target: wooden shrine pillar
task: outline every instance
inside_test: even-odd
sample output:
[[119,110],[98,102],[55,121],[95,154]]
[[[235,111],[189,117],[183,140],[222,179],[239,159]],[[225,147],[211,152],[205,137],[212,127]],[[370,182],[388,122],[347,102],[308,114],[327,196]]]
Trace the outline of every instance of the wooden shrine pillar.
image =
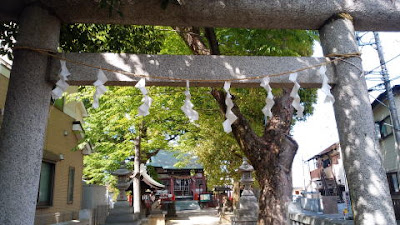
[[[372,112],[361,62],[361,58],[357,57],[353,57],[339,61],[335,64],[336,84],[333,88],[333,94],[335,98],[334,109],[344,161],[344,168],[346,173],[349,186],[355,224],[359,225],[374,224],[381,224],[392,225],[396,224],[393,208],[385,172],[381,160],[381,155],[375,139],[375,132]],[[356,42],[352,18],[347,14],[341,14],[334,17],[325,24],[320,30],[320,38],[325,55],[332,54],[345,54],[358,52],[358,46]]]
[[[48,70],[48,57],[29,50],[21,49],[14,51],[14,58],[8,90],[5,108],[4,119],[0,133],[0,197],[1,201],[0,208],[0,224],[15,225],[30,225],[34,224],[43,149],[51,95],[52,84],[46,81]],[[60,21],[46,10],[33,4],[24,9],[19,19],[19,34],[17,38],[17,46],[47,49],[51,51],[57,51],[60,29]]]

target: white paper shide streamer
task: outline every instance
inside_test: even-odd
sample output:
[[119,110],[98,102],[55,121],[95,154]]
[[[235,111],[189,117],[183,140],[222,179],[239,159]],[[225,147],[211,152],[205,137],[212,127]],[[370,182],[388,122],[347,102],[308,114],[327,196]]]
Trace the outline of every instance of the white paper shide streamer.
[[191,96],[189,88],[189,81],[186,81],[186,89],[185,94],[186,98],[184,104],[181,108],[181,109],[189,119],[192,123],[193,122],[197,120],[198,120],[199,116],[198,114],[193,108],[194,105],[191,102]]
[[149,110],[152,102],[152,98],[148,96],[148,92],[145,86],[145,78],[141,78],[137,84],[134,86],[139,89],[144,96],[142,99],[143,104],[139,107],[138,112],[138,116],[145,116],[149,115]]
[[328,102],[334,103],[335,100],[333,96],[330,91],[331,90],[331,86],[328,84],[329,82],[328,78],[326,74],[326,66],[321,66],[319,70],[319,73],[322,78],[322,85],[321,89],[322,91],[325,95],[325,101],[323,102],[330,103]]
[[66,61],[62,60],[60,60],[61,68],[59,75],[60,79],[56,84],[56,86],[52,91],[52,98],[55,99],[62,97],[62,95],[66,90],[69,86],[67,82],[66,83],[67,77],[71,74],[69,71],[66,66]]
[[262,79],[260,86],[264,88],[267,92],[266,103],[265,107],[262,110],[263,114],[265,115],[265,119],[269,118],[267,117],[271,118],[273,114],[272,114],[271,110],[274,104],[275,104],[274,99],[274,97],[272,93],[272,89],[269,84],[270,80],[270,78],[268,77],[266,77]]
[[226,92],[226,97],[225,102],[227,107],[226,112],[226,119],[223,123],[224,132],[229,133],[233,130],[232,129],[231,125],[236,121],[237,117],[232,111],[232,109],[234,105],[232,99],[232,97],[229,91],[231,83],[229,82],[225,82],[224,85],[224,89]]
[[103,71],[104,70],[99,69],[97,75],[97,80],[92,84],[94,85],[96,89],[95,93],[93,97],[93,102],[92,107],[96,109],[97,108],[99,107],[99,100],[100,96],[104,94],[107,90],[107,89],[104,85],[108,80]]
[[290,75],[289,80],[293,82],[294,84],[294,86],[292,90],[290,95],[293,99],[292,105],[297,111],[297,117],[303,117],[303,114],[304,108],[300,103],[300,97],[298,93],[298,91],[300,88],[300,86],[297,81],[297,73],[293,73],[291,74]]

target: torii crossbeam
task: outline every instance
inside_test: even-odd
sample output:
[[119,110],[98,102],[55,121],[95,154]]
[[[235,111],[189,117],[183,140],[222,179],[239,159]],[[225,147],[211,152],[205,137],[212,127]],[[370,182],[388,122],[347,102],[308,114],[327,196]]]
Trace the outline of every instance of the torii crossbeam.
[[[272,87],[292,87],[293,83],[288,79],[290,71],[303,70],[298,72],[298,81],[303,88],[321,88],[322,78],[318,72],[320,65],[327,67],[327,75],[331,84],[335,83],[333,68],[328,58],[304,57],[277,57],[255,56],[216,56],[182,55],[144,55],[128,54],[106,53],[65,53],[65,59],[69,61],[68,68],[71,73],[68,79],[69,85],[92,85],[97,79],[97,69],[101,67],[108,69],[105,73],[108,79],[106,85],[119,86],[134,86],[138,80],[139,76],[148,77],[145,85],[164,86],[185,86],[185,80],[193,80],[189,86],[218,87],[223,87],[223,80],[232,80],[233,86],[238,87],[260,87],[260,79],[253,79],[255,78],[270,75],[278,75],[271,77],[270,83]],[[51,58],[50,69],[50,81],[54,83],[59,79],[58,74],[60,70],[60,64],[57,58]],[[156,80],[154,77],[160,77]],[[84,65],[94,66],[89,67]]]

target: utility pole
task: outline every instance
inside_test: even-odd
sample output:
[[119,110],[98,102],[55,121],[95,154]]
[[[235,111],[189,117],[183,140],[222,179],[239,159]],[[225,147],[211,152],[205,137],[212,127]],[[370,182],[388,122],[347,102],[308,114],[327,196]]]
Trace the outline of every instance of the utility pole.
[[387,97],[389,105],[389,109],[392,121],[392,129],[394,134],[395,140],[395,149],[397,149],[397,154],[399,154],[400,152],[399,146],[398,142],[400,141],[400,125],[396,106],[394,96],[390,82],[388,71],[386,65],[385,58],[384,60],[383,50],[380,39],[379,35],[377,32],[373,32],[374,37],[376,46],[376,48],[379,57],[381,70],[382,80],[384,84],[387,95]]

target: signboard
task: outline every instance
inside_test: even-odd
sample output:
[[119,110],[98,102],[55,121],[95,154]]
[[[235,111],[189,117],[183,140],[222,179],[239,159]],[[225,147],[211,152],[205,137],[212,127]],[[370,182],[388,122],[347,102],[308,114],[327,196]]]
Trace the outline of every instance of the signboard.
[[205,193],[207,194],[200,194],[200,202],[210,202],[212,198],[211,199],[211,194]]

